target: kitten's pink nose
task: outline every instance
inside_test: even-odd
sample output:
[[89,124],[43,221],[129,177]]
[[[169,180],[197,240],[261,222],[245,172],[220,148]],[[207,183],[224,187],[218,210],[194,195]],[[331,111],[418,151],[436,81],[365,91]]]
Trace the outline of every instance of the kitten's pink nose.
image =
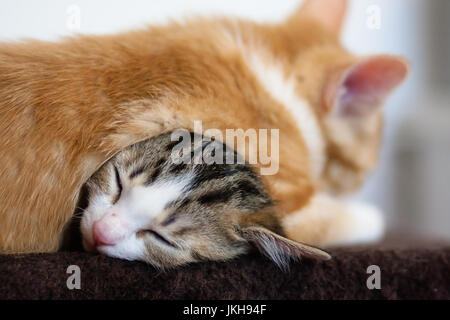
[[114,214],[107,214],[93,224],[93,235],[95,246],[114,245],[124,238],[126,235],[126,229],[124,228],[124,224],[121,220],[117,215],[113,213]]

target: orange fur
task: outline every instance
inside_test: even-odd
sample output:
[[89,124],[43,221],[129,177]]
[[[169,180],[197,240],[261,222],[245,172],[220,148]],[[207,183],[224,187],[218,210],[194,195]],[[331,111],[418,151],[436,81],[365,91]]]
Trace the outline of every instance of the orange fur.
[[193,120],[203,120],[203,129],[217,128],[223,131],[227,128],[280,128],[279,172],[275,175],[264,177],[272,196],[279,201],[280,211],[286,214],[299,209],[307,203],[320,184],[311,177],[308,153],[301,133],[289,113],[261,87],[243,59],[242,46],[258,50],[260,44],[288,70],[294,70],[299,80],[297,91],[320,113],[323,87],[329,71],[355,58],[340,46],[337,34],[326,29],[318,22],[304,14],[297,13],[285,23],[272,25],[259,25],[248,21],[230,20],[197,20],[109,36],[83,36],[67,39],[59,43],[36,41],[0,44],[0,158],[0,251],[8,253],[53,251],[57,249],[60,233],[74,210],[81,186],[104,162],[121,149],[138,141],[181,127],[193,130]]

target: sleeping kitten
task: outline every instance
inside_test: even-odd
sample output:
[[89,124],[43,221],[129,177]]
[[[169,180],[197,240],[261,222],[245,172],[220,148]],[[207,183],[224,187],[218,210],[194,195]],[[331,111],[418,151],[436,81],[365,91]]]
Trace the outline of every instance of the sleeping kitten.
[[[324,259],[329,258],[328,254],[317,249],[284,238],[282,228],[272,200],[259,176],[253,170],[235,151],[221,143],[192,134],[190,141],[172,141],[171,134],[167,133],[135,144],[124,149],[107,162],[87,182],[88,204],[81,221],[84,248],[90,251],[98,251],[103,254],[124,259],[145,261],[157,267],[164,268],[205,260],[226,260],[247,252],[253,244],[281,267],[286,268],[288,259],[303,256]],[[221,144],[223,164],[206,164],[198,161],[198,156],[215,150],[213,144]],[[181,154],[184,162],[176,161],[175,147],[183,143],[181,150],[190,150]],[[233,154],[234,164],[225,164],[225,159],[229,159],[229,152]],[[203,143],[194,146],[195,135]]]

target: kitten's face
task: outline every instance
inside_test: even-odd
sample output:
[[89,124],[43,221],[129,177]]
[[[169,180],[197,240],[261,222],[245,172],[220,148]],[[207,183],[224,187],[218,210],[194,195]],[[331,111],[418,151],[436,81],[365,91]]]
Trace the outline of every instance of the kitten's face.
[[192,177],[185,176],[180,179],[172,179],[145,185],[149,175],[143,174],[130,178],[133,173],[133,166],[127,169],[119,162],[109,163],[101,169],[96,178],[101,184],[91,183],[89,204],[84,214],[81,224],[84,247],[90,251],[97,251],[108,256],[131,260],[144,261],[158,267],[169,267],[207,259],[214,260],[226,260],[244,252],[248,246],[233,232],[232,221],[225,218],[224,207],[216,206],[207,207],[198,202],[182,196],[183,190],[191,181]]
[[382,113],[377,111],[363,120],[359,119],[336,119],[331,117],[326,119],[324,128],[328,137],[328,160],[324,170],[324,187],[329,191],[340,194],[344,194],[356,191],[364,182],[367,177],[376,166],[382,137]]
[[[171,154],[174,144],[167,134],[134,145],[123,150],[104,165],[88,182],[88,205],[84,213],[81,223],[84,247],[89,251],[97,251],[108,256],[131,260],[144,261],[158,267],[169,267],[204,260],[226,260],[245,252],[249,246],[239,233],[239,221],[248,220],[264,220],[274,231],[278,225],[278,221],[274,215],[270,216],[263,209],[271,206],[271,202],[265,191],[263,184],[247,165],[239,164],[208,165],[176,164],[172,162]],[[234,154],[234,150],[226,149]]]
[[[317,249],[284,238],[279,219],[260,177],[246,164],[195,164],[192,158],[190,164],[173,164],[171,156],[175,144],[170,140],[170,134],[165,134],[128,147],[120,152],[99,169],[87,182],[88,204],[81,221],[81,230],[85,249],[118,258],[143,261],[161,268],[166,268],[206,260],[224,261],[245,253],[253,245],[269,257],[282,268],[286,266],[289,258],[310,257],[328,260],[329,255]],[[224,159],[232,153],[238,159],[238,155],[231,149],[220,143]],[[199,148],[208,148],[213,142],[205,139]],[[197,153],[192,148],[191,156]]]
[[[350,193],[357,190],[375,167],[377,162],[382,135],[383,115],[383,104],[389,95],[405,78],[408,72],[408,62],[401,57],[382,55],[361,58],[350,55],[341,49],[331,48],[323,48],[318,57],[318,65],[325,65],[324,82],[315,87],[311,86],[303,88],[303,92],[310,91],[316,92],[311,100],[316,110],[326,142],[326,162],[321,181],[325,190],[338,194]],[[299,74],[305,67],[303,61],[299,68]],[[309,85],[305,79],[300,85]]]

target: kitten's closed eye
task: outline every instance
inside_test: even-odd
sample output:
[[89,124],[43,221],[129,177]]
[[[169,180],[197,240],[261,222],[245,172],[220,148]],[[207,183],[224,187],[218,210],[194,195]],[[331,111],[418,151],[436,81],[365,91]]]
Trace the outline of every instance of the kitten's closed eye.
[[118,191],[115,197],[114,196],[113,204],[118,203],[116,202],[120,199],[122,192],[123,188],[122,183],[121,181],[119,172],[116,166],[114,166],[115,180],[117,185]]
[[138,234],[144,235],[142,234],[147,234],[151,235],[156,239],[161,242],[169,246],[174,248],[178,248],[178,246],[172,242],[168,240],[163,236],[159,233],[154,230],[150,229],[143,229],[145,230],[140,230],[139,229]]

